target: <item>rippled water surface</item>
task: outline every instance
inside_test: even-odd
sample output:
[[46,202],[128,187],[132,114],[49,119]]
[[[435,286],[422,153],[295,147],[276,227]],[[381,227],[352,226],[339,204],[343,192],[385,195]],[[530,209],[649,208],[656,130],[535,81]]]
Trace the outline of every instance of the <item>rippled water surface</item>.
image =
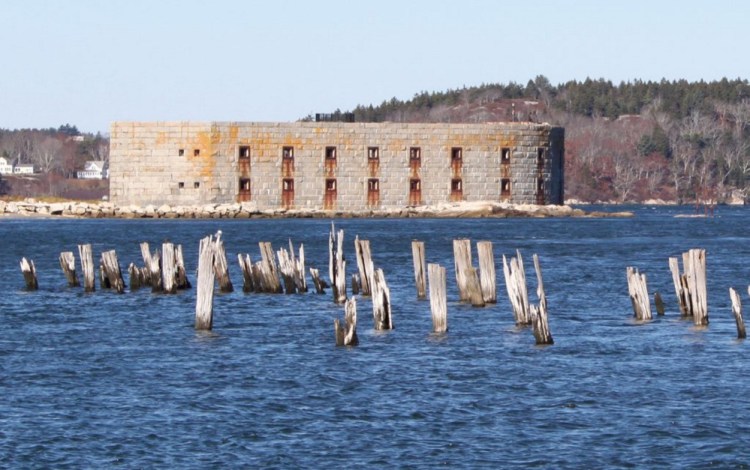
[[[750,214],[745,208],[720,208],[714,218],[674,218],[690,208],[642,208],[633,219],[339,220],[336,226],[345,230],[348,273],[354,272],[353,236],[370,239],[375,264],[383,268],[392,294],[395,331],[374,332],[369,299],[358,299],[360,347],[335,348],[332,319],[344,314],[328,294],[279,295],[243,294],[236,255],[240,251],[259,259],[258,241],[304,243],[308,263],[327,273],[329,220],[0,220],[0,323],[0,457],[5,467],[170,467],[174,468],[367,466],[372,467],[643,467],[736,467],[750,461],[749,342],[737,340],[727,288],[738,288],[747,304],[750,269]],[[116,249],[123,269],[131,262],[140,263],[139,241],[182,243],[193,284],[199,238],[222,229],[236,291],[214,298],[214,331],[206,334],[194,331],[195,289],[167,297],[142,290],[121,295],[101,290],[88,294],[67,287],[57,260],[60,251],[76,251],[77,243],[92,243],[97,258],[102,250]],[[530,330],[515,328],[502,277],[501,254],[513,255],[517,248],[524,254],[531,293],[536,283],[530,255],[540,254],[555,345],[536,347]],[[498,270],[498,304],[479,309],[458,303],[452,259],[452,239],[493,240]],[[701,330],[679,317],[667,260],[695,246],[707,249],[710,326]],[[425,239],[427,260],[448,266],[448,334],[432,336],[429,303],[415,299],[410,240]],[[648,274],[649,292],[660,291],[667,305],[667,314],[643,325],[634,321],[624,272],[629,264]],[[18,262],[25,255],[37,265],[40,291],[25,292]]]

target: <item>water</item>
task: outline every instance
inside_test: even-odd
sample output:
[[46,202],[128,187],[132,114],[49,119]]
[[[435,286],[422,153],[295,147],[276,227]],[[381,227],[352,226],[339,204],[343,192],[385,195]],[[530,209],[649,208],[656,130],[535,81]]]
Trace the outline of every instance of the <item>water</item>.
[[[352,273],[354,234],[370,239],[375,263],[383,268],[392,293],[395,331],[373,331],[370,300],[359,300],[359,348],[335,348],[332,319],[344,312],[327,296],[243,295],[235,254],[247,252],[259,259],[258,241],[272,241],[277,248],[289,238],[305,244],[308,263],[327,273],[328,220],[0,220],[0,238],[6,242],[0,258],[0,456],[3,467],[103,468],[328,467],[639,467],[743,467],[749,459],[750,411],[746,374],[750,343],[737,340],[727,288],[735,286],[746,300],[750,273],[750,218],[744,208],[720,208],[715,219],[673,218],[689,208],[640,208],[634,219],[339,220],[336,227],[346,230],[345,247]],[[102,250],[116,248],[122,266],[140,260],[139,241],[182,243],[190,273],[196,266],[198,239],[222,229],[237,292],[215,296],[213,333],[194,331],[195,289],[168,297],[145,290],[121,295],[99,290],[91,295],[67,287],[57,260],[60,251],[75,250],[78,243],[92,242],[97,258]],[[536,283],[530,255],[540,254],[555,345],[538,348],[529,329],[515,328],[502,276],[500,255],[512,255],[521,248],[532,292]],[[498,267],[499,304],[479,309],[457,303],[451,240],[460,237],[493,240]],[[679,318],[667,260],[693,247],[707,248],[710,326],[702,330]],[[427,260],[448,266],[448,334],[432,336],[429,302],[415,300],[410,240],[425,239]],[[667,315],[645,324],[634,322],[624,274],[630,264],[648,275],[649,291],[659,290],[667,303]],[[23,255],[36,261],[41,290],[25,292],[18,262]]]

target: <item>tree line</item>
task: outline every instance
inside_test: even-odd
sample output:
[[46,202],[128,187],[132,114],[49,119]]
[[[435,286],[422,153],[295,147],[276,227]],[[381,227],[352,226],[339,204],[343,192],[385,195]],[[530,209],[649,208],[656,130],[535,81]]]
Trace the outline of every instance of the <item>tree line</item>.
[[601,201],[637,202],[658,199],[669,201],[714,203],[747,196],[750,189],[750,83],[744,79],[690,82],[685,80],[636,81],[616,83],[602,79],[567,82],[554,87],[544,75],[525,83],[486,84],[441,92],[420,92],[408,100],[390,99],[378,105],[359,105],[352,111],[357,122],[476,122],[514,120],[543,122],[566,127],[565,193],[567,198],[588,202]]

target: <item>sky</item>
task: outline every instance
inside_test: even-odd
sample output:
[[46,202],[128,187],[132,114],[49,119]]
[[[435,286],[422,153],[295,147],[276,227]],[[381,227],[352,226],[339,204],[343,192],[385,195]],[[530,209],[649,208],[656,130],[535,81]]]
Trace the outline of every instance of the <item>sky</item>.
[[569,81],[602,78],[616,82],[637,80],[691,80],[750,79],[750,63],[744,51],[750,42],[750,2],[739,0],[532,0],[376,0],[260,1],[246,0],[3,0],[0,8],[0,128],[49,128],[71,123],[83,132],[108,132],[111,121],[294,121],[317,112],[352,109],[359,105],[376,105],[395,97],[404,101],[423,91],[433,92],[492,83],[525,82],[543,74],[555,85]]

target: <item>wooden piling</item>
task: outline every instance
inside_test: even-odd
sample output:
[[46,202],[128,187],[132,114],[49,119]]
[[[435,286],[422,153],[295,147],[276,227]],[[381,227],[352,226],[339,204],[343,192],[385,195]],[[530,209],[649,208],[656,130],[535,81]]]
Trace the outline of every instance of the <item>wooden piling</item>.
[[[729,288],[729,292],[732,305],[732,311],[735,319],[737,330],[738,339],[746,339],[746,331],[742,314],[742,309],[740,297],[736,291],[732,288]],[[750,286],[747,291],[750,293]]]
[[130,292],[131,291],[139,290],[143,286],[147,284],[147,276],[145,267],[143,270],[139,268],[133,263],[131,262],[128,267],[129,283]]
[[95,291],[95,267],[93,259],[93,252],[90,244],[86,244],[82,245],[78,245],[80,264],[81,262],[81,269],[84,280],[84,292],[91,292]]
[[706,260],[705,249],[692,249],[682,254],[683,268],[684,272],[680,274],[678,258],[669,258],[669,264],[682,316],[692,316],[694,323],[698,326],[704,326],[708,324],[706,281]]
[[214,244],[214,269],[216,273],[216,278],[218,281],[220,293],[229,293],[233,291],[233,287],[228,270],[228,265],[223,242],[221,239],[221,231],[218,231]]
[[76,287],[80,285],[76,271],[76,266],[74,254],[71,250],[67,252],[61,252],[59,259],[60,265],[63,272],[68,283],[68,287]]
[[213,317],[213,301],[215,277],[214,260],[215,246],[212,236],[207,236],[200,241],[199,250],[198,269],[197,280],[195,329],[200,330],[211,330]]
[[162,271],[161,269],[163,290],[166,294],[174,294],[177,290],[177,286],[176,282],[177,278],[176,270],[175,249],[173,244],[169,242],[162,243]]
[[374,321],[376,330],[388,330],[393,329],[393,325],[391,307],[390,291],[386,283],[382,269],[376,269],[373,277],[372,292],[372,300]]
[[291,240],[289,240],[289,251],[293,268],[294,268],[294,280],[296,287],[298,293],[304,293],[308,291],[306,279],[305,256],[304,245],[300,244],[297,257],[295,257],[293,244]]
[[143,241],[140,245],[141,253],[147,273],[147,282],[151,287],[153,292],[162,292],[163,288],[161,269],[161,256],[158,250],[152,254],[148,243]]
[[626,267],[626,276],[628,284],[628,290],[635,318],[640,321],[652,320],[652,315],[648,293],[646,275],[639,273],[637,269],[633,267]]
[[512,308],[516,324],[519,325],[527,325],[531,324],[531,317],[525,271],[520,250],[516,250],[516,257],[511,259],[509,264],[504,254],[503,257],[503,269],[507,292]]
[[533,333],[537,344],[553,344],[554,342],[549,327],[548,323],[547,302],[543,284],[542,273],[538,257],[535,253],[533,259],[538,281],[537,289],[537,293],[539,300],[539,306],[532,306],[531,312],[532,316]]
[[284,291],[288,294],[292,294],[297,293],[297,285],[295,281],[296,271],[296,266],[286,249],[282,248],[277,251],[278,263],[279,269],[284,286]]
[[259,246],[261,253],[261,260],[259,265],[262,278],[262,291],[268,293],[282,293],[283,289],[281,284],[279,270],[274,253],[271,242],[259,242]]
[[357,273],[353,273],[351,277],[351,290],[352,296],[359,295],[360,295],[361,291],[361,286],[360,275]]
[[357,267],[359,274],[359,286],[362,296],[371,296],[371,287],[372,281],[369,277],[369,274],[367,268],[372,261],[370,246],[369,240],[360,240],[357,234],[354,241]]
[[329,237],[329,273],[333,294],[334,303],[343,304],[347,298],[346,289],[346,276],[345,272],[346,264],[344,260],[343,249],[343,245],[344,231],[340,229],[337,233],[332,222]]
[[325,294],[324,284],[320,277],[319,270],[315,268],[311,267],[310,269],[310,273],[316,293],[321,294]]
[[102,253],[101,258],[105,276],[111,288],[120,294],[124,292],[124,282],[122,278],[121,268],[120,267],[115,250],[110,250]]
[[358,345],[358,338],[356,332],[357,315],[356,304],[356,298],[353,297],[346,300],[345,305],[344,326],[341,325],[338,319],[334,320],[335,333],[337,346],[354,346]]
[[191,286],[184,263],[183,253],[181,244],[175,245],[176,282],[176,287],[178,290],[182,290],[191,288]]
[[654,293],[654,302],[658,317],[659,316],[663,316],[665,313],[665,305],[661,296],[659,292],[658,291]]
[[27,290],[33,291],[38,289],[38,283],[35,266],[33,260],[28,260],[23,256],[20,262],[20,268],[22,272]]
[[443,333],[448,330],[447,323],[447,302],[446,279],[446,269],[438,264],[428,264],[429,290],[430,303],[433,326],[433,333]]
[[453,240],[456,278],[459,291],[459,297],[461,301],[467,301],[476,307],[483,307],[485,304],[478,276],[477,271],[472,265],[471,256],[471,242],[467,239]]
[[241,272],[243,276],[243,292],[247,293],[252,292],[255,290],[252,269],[253,264],[249,255],[250,254],[238,254],[238,260]]
[[415,281],[417,292],[417,298],[421,300],[426,298],[426,277],[425,244],[423,241],[413,240],[412,245],[413,265],[414,269]]
[[484,302],[493,304],[497,302],[496,285],[496,274],[493,250],[493,246],[491,241],[478,241],[477,248],[479,264],[480,280],[481,290]]

